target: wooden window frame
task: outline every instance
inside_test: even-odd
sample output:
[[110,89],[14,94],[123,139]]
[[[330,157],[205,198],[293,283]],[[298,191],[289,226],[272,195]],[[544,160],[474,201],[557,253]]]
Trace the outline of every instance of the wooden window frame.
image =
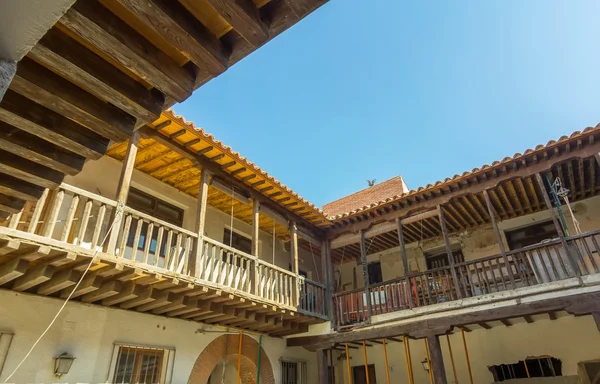
[[117,372],[120,354],[123,350],[138,351],[142,351],[142,354],[135,358],[140,360],[135,362],[134,375],[133,379],[140,379],[135,377],[136,373],[138,376],[141,369],[142,357],[144,351],[154,351],[163,353],[160,360],[159,384],[171,384],[172,382],[173,369],[175,354],[175,348],[173,347],[152,346],[148,345],[141,345],[129,343],[113,343],[113,351],[107,376],[107,382],[114,382]]
[[[279,358],[279,362],[281,370],[281,381],[283,384],[284,376],[284,371],[283,364],[297,364],[297,372],[299,376],[296,379],[296,384],[308,384],[308,363],[304,360],[299,360],[291,358]],[[288,384],[287,382],[284,384]]]
[[[183,223],[184,219],[185,209],[170,203],[160,198],[133,187],[130,187],[127,199],[126,205],[131,208],[135,210],[139,211],[156,218],[170,223],[183,229]],[[153,210],[145,209],[140,207],[132,206],[129,198],[132,193],[137,194],[145,198],[149,199],[153,201]],[[158,212],[158,206],[159,204],[163,205],[172,209],[178,212],[178,216],[177,221],[170,220],[170,219],[160,215]]]

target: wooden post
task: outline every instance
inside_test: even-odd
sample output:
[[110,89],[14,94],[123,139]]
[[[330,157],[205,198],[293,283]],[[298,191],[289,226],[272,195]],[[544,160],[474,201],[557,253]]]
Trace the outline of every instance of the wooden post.
[[[252,214],[252,235],[251,254],[254,256],[259,257],[259,233],[260,229],[259,225],[260,215],[260,202],[255,199],[252,202],[253,213]],[[259,281],[260,281],[258,265],[255,262],[253,275],[254,282],[253,286],[255,295],[259,295]]]
[[295,285],[296,305],[299,306],[300,304],[300,293],[299,266],[298,236],[297,231],[297,227],[295,222],[290,222],[291,247],[291,254],[293,265],[293,272],[295,276]]
[[316,349],[317,356],[318,378],[318,384],[328,384],[328,371],[327,350],[325,349]]
[[[116,199],[118,206],[124,207],[128,196],[132,176],[134,169],[135,161],[137,153],[139,140],[141,135],[140,131],[136,130],[129,139],[127,151],[124,159],[117,190]],[[107,253],[114,255],[118,238],[121,233],[121,225],[123,221],[123,214],[114,216],[114,223],[112,232],[111,232],[107,248]]]
[[324,281],[322,282],[326,285],[325,300],[325,307],[326,313],[331,321],[333,321],[333,287],[333,277],[331,257],[331,253],[330,244],[329,240],[323,240],[321,243],[321,256],[322,272],[324,276]]
[[512,290],[516,288],[512,267],[509,263],[506,253],[506,251],[502,237],[498,227],[493,207],[487,189],[484,189],[483,193],[486,202],[488,213],[490,217],[499,246],[500,251],[505,263],[511,283]]
[[202,169],[200,173],[200,177],[199,192],[197,200],[195,231],[197,235],[194,257],[191,269],[194,273],[196,278],[200,278],[202,272],[202,257],[204,244],[203,240],[205,228],[206,213],[208,208],[207,203],[209,181],[211,174],[206,169]]
[[458,299],[462,298],[462,294],[460,288],[460,283],[457,277],[456,270],[454,264],[454,259],[451,248],[450,243],[448,232],[443,211],[441,205],[438,207],[440,222],[441,229],[443,234],[444,242],[447,252],[449,265],[454,283],[454,285]]
[[430,365],[429,369],[432,371],[434,382],[436,384],[447,384],[446,374],[443,359],[441,347],[438,335],[432,335],[427,337],[427,345],[430,357]]
[[409,306],[412,309],[414,305],[412,293],[412,286],[410,278],[410,266],[408,262],[407,255],[406,247],[403,234],[403,225],[401,219],[397,218],[396,220],[398,236],[400,246],[402,255],[402,259],[404,268],[404,274],[406,278],[406,286],[408,298]]
[[365,300],[364,304],[367,308],[367,317],[370,322],[372,315],[372,310],[370,290],[370,284],[368,271],[367,254],[366,246],[365,241],[365,231],[361,229],[360,234],[360,246],[362,266],[363,278],[364,282]]
[[543,180],[541,174],[537,173],[536,178],[538,185],[542,193],[547,208],[550,212],[552,220],[554,224],[562,245],[565,250],[570,265],[573,270],[578,278],[580,283],[582,283],[581,273],[569,247],[564,236],[563,229],[558,219],[553,205],[551,201],[548,193],[546,189],[546,184]]

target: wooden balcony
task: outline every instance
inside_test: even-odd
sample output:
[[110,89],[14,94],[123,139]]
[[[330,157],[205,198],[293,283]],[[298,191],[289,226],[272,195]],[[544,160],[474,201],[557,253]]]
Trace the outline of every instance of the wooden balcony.
[[[38,202],[11,216],[0,227],[0,288],[67,299],[72,292],[72,300],[245,329],[281,336],[306,331],[308,325],[326,320],[326,286],[315,282],[216,241],[150,216],[126,206],[122,207],[114,201],[63,183],[57,190],[46,190]],[[84,273],[83,281],[76,286]]]
[[367,304],[365,289],[357,289],[334,294],[335,325],[339,329],[350,327],[369,322],[372,316],[438,304],[455,300],[486,295],[504,291],[540,285],[567,279],[600,273],[600,230],[565,238],[566,248],[561,239],[557,239],[519,249],[506,253],[506,262],[503,255],[499,254],[455,264],[453,272],[450,266],[425,271],[371,285],[369,289],[371,301],[371,309]]

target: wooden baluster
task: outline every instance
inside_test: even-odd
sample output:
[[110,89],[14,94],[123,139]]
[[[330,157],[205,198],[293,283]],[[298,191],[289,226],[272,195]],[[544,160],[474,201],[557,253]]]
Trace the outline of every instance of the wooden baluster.
[[582,237],[581,241],[586,252],[586,258],[589,259],[590,263],[594,269],[594,273],[598,273],[599,271],[598,266],[595,261],[593,253],[590,248],[588,243],[587,238],[583,238]]
[[183,273],[184,275],[193,277],[194,272],[191,270],[190,265],[190,259],[192,252],[192,237],[185,235],[185,246],[183,256]]
[[507,286],[506,281],[504,278],[504,276],[500,262],[498,258],[495,259],[497,269],[503,286],[503,290],[507,290]]
[[219,283],[220,279],[220,275],[223,251],[221,247],[219,247],[215,246],[214,253],[213,268],[211,281],[215,283]]
[[172,229],[168,229],[167,234],[167,238],[165,246],[166,246],[165,255],[164,266],[162,266],[166,269],[170,269],[170,265],[171,265],[174,253],[175,252],[173,248],[173,231]]
[[24,208],[19,212],[11,215],[10,220],[8,227],[11,229],[18,229],[18,226],[24,210],[26,209]]
[[84,241],[88,226],[91,213],[93,206],[93,201],[88,198],[85,204],[82,218],[80,222],[79,231],[76,243],[76,245],[80,245]]
[[[118,251],[119,256],[121,257],[125,257],[125,251],[131,228],[131,223],[132,225],[133,218],[131,215],[127,214],[125,218],[125,222],[122,234],[120,247]],[[113,231],[117,230],[115,229],[117,228],[113,227]]]
[[29,226],[27,232],[31,233],[35,233],[42,213],[49,193],[49,189],[45,189],[42,195],[38,201],[36,205],[30,221]]
[[132,246],[132,253],[130,259],[132,260],[136,260],[139,247],[139,242],[144,221],[143,219],[139,218],[138,217],[136,224],[136,228],[134,236],[134,238]]
[[183,260],[184,256],[182,247],[183,237],[181,233],[177,233],[175,248],[173,252],[173,271],[177,273],[183,273],[183,267],[184,265]]
[[154,225],[151,221],[148,225],[148,227],[146,232],[144,248],[143,253],[143,263],[146,264],[148,263],[149,254],[154,230]]
[[60,239],[60,240],[64,242],[68,241],[68,239],[74,220],[75,215],[77,211],[77,206],[78,208],[80,198],[78,194],[74,194],[66,216],[65,223]]
[[64,199],[65,191],[61,189],[59,189],[54,196],[48,217],[45,221],[44,230],[42,236],[47,237],[52,237],[53,235],[54,229],[56,225],[61,206]]
[[160,258],[162,243],[163,238],[164,228],[163,226],[159,226],[157,236],[155,252],[154,253],[154,257],[152,265],[157,266]]
[[104,220],[106,212],[106,205],[102,203],[101,202],[100,208],[99,206],[98,212],[91,243],[91,248],[94,250],[98,245],[104,222]]
[[236,253],[230,253],[230,256],[228,257],[228,261],[230,261],[228,275],[227,281],[227,285],[233,288],[233,283],[234,279],[236,262],[237,258],[235,254]]
[[237,255],[235,257],[234,270],[235,268],[234,281],[234,288],[236,289],[243,290],[243,288],[240,284],[242,280],[242,275],[244,259],[241,256]]

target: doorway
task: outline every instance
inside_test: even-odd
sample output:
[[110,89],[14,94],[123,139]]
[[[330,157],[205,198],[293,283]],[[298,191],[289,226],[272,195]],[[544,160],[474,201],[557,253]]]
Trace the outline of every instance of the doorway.
[[[365,366],[354,366],[353,369],[353,384],[367,384],[367,378],[365,370]],[[369,380],[369,384],[376,384],[376,380],[375,365],[373,364],[369,364],[368,367]]]

